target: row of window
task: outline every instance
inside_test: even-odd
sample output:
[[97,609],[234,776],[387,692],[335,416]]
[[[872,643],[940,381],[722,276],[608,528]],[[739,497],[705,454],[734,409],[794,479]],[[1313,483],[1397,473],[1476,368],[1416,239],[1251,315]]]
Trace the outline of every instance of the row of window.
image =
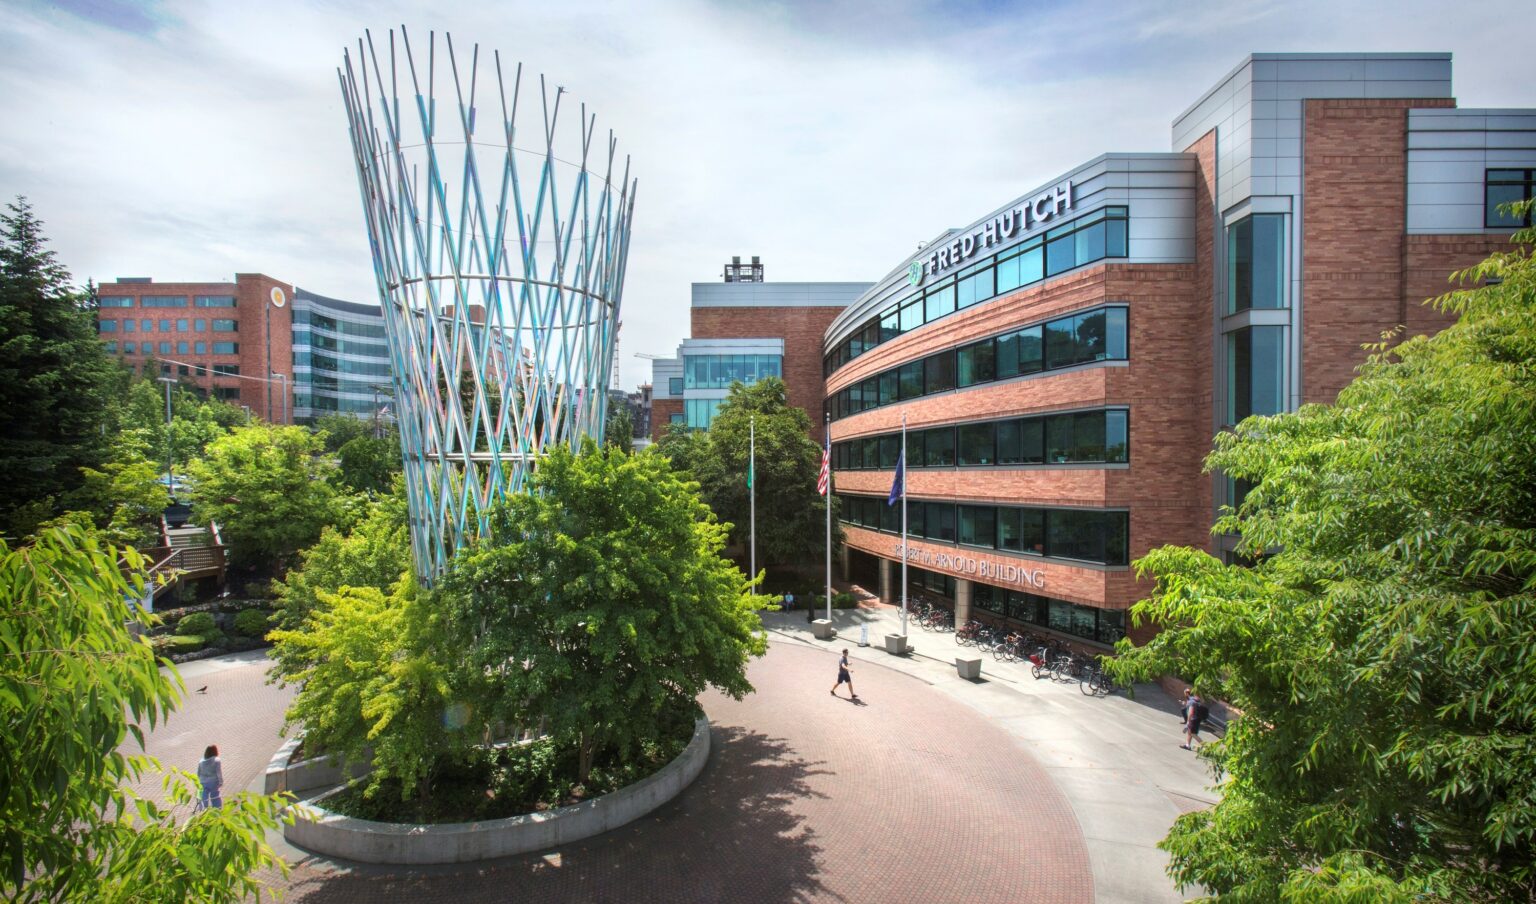
[[967,307],[1089,263],[1128,255],[1128,208],[1108,206],[1062,225],[1026,242],[974,264],[899,301],[874,318],[824,357],[825,376],[880,344]]
[[337,373],[367,376],[389,377],[393,371],[388,361],[360,361],[345,358],[339,359],[335,357],[311,352],[295,352],[293,356],[294,364]]
[[[907,431],[906,468],[1002,465],[1034,465],[1064,463],[1128,463],[1128,412],[1122,408],[1066,413]],[[832,466],[838,470],[894,469],[900,448],[901,434],[893,433],[834,443],[832,447]]]
[[[156,321],[152,319],[135,320],[100,319],[99,324],[99,332],[133,332],[137,331],[154,332]],[[158,321],[160,332],[206,332],[209,321],[203,319],[163,319]],[[215,319],[211,321],[214,332],[238,332],[238,321],[230,319]]]
[[1125,360],[1128,356],[1128,309],[1116,306],[1087,310],[938,353],[885,371],[842,390],[825,401],[829,413],[834,420],[879,406],[982,383],[1105,360]]
[[[187,308],[188,304],[188,296],[144,296],[137,299],[140,307]],[[236,298],[232,296],[194,296],[193,306],[201,308],[236,308]],[[114,296],[99,296],[99,306],[103,308],[128,308],[134,306],[135,298],[131,296]]]
[[385,326],[381,323],[358,323],[321,314],[308,310],[294,310],[293,322],[296,326],[307,325],[342,335],[366,338],[385,339]]
[[319,411],[363,413],[375,414],[378,408],[371,400],[346,399],[323,395],[317,395],[295,392],[293,405],[295,409],[309,409]]
[[684,357],[685,387],[689,389],[716,389],[727,388],[734,382],[741,382],[749,385],[767,377],[782,377],[782,356],[766,354],[721,354],[717,355],[689,354]]
[[1532,226],[1532,215],[1529,211],[1518,217],[1501,208],[1505,205],[1529,200],[1536,196],[1536,169],[1491,169],[1486,171],[1485,188],[1485,227],[1490,228],[1521,228]]
[[[1128,565],[1129,512],[1121,510],[1091,510],[982,505],[908,499],[907,504],[907,531],[910,536],[946,543],[1117,566]],[[842,522],[883,532],[901,532],[901,510],[882,497],[838,494]]]
[[[1125,635],[1125,612],[1075,604],[1067,601],[972,582],[972,609],[990,613],[996,616],[1107,644],[1113,644]],[[908,587],[926,589],[952,599],[955,595],[955,579],[947,575],[908,566]]]
[[[184,341],[162,341],[157,344],[148,340],[142,343],[134,341],[123,341],[120,350],[125,354],[153,354],[204,355],[209,353],[209,343],[201,341],[192,342]],[[229,355],[238,354],[238,343],[230,342],[211,342],[212,354],[221,355]],[[114,340],[104,342],[105,351],[116,354],[119,350],[119,343]]]
[[709,429],[719,408],[723,403],[725,399],[686,399],[684,403],[683,421],[690,429],[699,430]]
[[339,352],[345,354],[383,359],[388,357],[388,349],[386,344],[342,338],[306,329],[295,330],[294,339],[295,345],[309,345],[316,349]]

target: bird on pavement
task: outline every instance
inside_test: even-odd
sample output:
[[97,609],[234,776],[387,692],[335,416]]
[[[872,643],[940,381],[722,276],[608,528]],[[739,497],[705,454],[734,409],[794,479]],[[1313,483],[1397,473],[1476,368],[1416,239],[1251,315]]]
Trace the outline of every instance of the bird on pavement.
[[197,689],[195,693],[201,694],[205,694],[209,687],[205,685]]

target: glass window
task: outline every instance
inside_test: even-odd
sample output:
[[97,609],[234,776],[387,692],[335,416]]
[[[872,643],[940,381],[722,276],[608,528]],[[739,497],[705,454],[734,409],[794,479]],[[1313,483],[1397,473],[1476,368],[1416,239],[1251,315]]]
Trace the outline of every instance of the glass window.
[[1074,318],[1074,329],[1077,339],[1077,352],[1075,360],[1079,363],[1086,363],[1106,359],[1106,311],[1102,310],[1080,314]]
[[685,424],[685,415],[682,413],[671,413],[669,416],[669,424]]
[[207,342],[199,341],[194,343],[194,353],[200,355],[205,355],[207,352]]
[[1012,507],[999,507],[996,512],[996,549],[1018,552],[1022,551],[1020,532],[1020,516],[1024,510]]
[[996,424],[996,449],[997,463],[1003,465],[1023,463],[1021,437],[1024,421],[1020,419],[1000,422]]
[[1125,612],[1121,610],[1115,610],[1099,609],[1097,613],[1097,629],[1093,639],[1104,644],[1115,644],[1125,636]]
[[898,309],[893,307],[882,314],[879,322],[880,342],[890,341],[900,335],[900,322]]
[[1043,356],[1042,327],[1037,325],[1017,332],[1012,335],[1016,340],[1017,374],[1026,374],[1038,372],[1043,368]]
[[1044,249],[1042,244],[1037,241],[1024,251],[1019,257],[1020,279],[1020,285],[1028,285],[1044,278]]
[[960,465],[992,465],[996,462],[995,443],[995,424],[991,423],[961,425],[959,429],[959,452],[958,457]]
[[176,330],[182,332],[188,331],[189,327],[189,321],[186,319],[178,319],[176,322]]
[[901,510],[896,506],[888,503],[886,499],[876,498],[872,500],[879,509],[879,526],[881,530],[891,532],[899,532],[901,528]]
[[923,393],[923,362],[919,360],[903,365],[899,369],[900,398],[904,400],[920,397]]
[[176,353],[179,355],[186,355],[190,353],[190,347],[188,341],[180,341],[176,343]]
[[963,387],[993,380],[995,376],[994,358],[995,352],[995,342],[991,338],[980,342],[957,349],[957,384]]
[[924,310],[925,322],[932,322],[956,310],[956,293],[955,286],[952,282],[947,285],[929,290],[924,297]]
[[1069,366],[1076,363],[1077,349],[1075,330],[1076,317],[1067,317],[1044,324],[1044,340],[1045,368],[1054,369]]
[[125,308],[133,306],[134,298],[130,296],[100,296],[98,299],[99,306],[103,308]]
[[668,377],[668,391],[670,395],[677,396],[681,396],[684,391],[684,379],[681,377]]
[[929,467],[951,467],[955,465],[955,427],[941,427],[924,431],[925,464]]
[[1532,214],[1528,212],[1522,216],[1516,216],[1503,209],[1503,205],[1529,200],[1536,192],[1536,170],[1526,169],[1491,169],[1486,171],[1485,192],[1485,227],[1515,229],[1532,225]]
[[1045,510],[1036,508],[1020,508],[1016,524],[1018,533],[1018,551],[1034,555],[1044,555],[1046,538],[1045,531]]
[[110,332],[118,332],[118,320],[100,320],[98,326],[98,331],[103,333]]
[[955,384],[955,354],[951,351],[937,354],[924,359],[925,381],[926,394],[931,394],[946,391],[954,388]]
[[217,332],[228,332],[237,331],[238,327],[237,321],[229,319],[215,319],[213,322],[213,330]]
[[906,467],[924,467],[926,459],[924,445],[924,439],[927,431],[908,431],[907,436],[906,452],[905,461]]
[[898,373],[894,370],[882,373],[878,378],[873,378],[865,383],[878,381],[878,404],[883,405],[898,401],[899,397]]
[[684,399],[684,407],[685,423],[691,429],[708,429],[711,425],[721,403],[723,399]]
[[1020,277],[1020,259],[1018,254],[998,262],[995,268],[995,287],[997,294],[1003,294],[1019,287],[1024,284]]
[[1047,605],[1046,598],[1035,595],[1013,591],[1007,591],[1006,613],[1009,618],[1033,624],[1039,624],[1046,621]]
[[900,309],[899,319],[901,332],[905,333],[914,330],[923,325],[923,304],[922,299],[915,299]]
[[958,537],[961,544],[991,548],[995,542],[995,520],[996,508],[991,506],[960,505],[958,515]]
[[943,542],[954,542],[956,534],[956,513],[954,504],[930,502],[926,504],[925,523],[928,538]]
[[158,343],[158,353],[163,355],[171,353],[172,344],[168,341],[163,341]]
[[127,341],[122,344],[123,351],[128,354],[134,354],[137,352],[136,343],[132,341]]
[[168,319],[163,319],[159,321],[159,330],[162,332],[167,332],[172,331],[172,321]]
[[1227,231],[1228,313],[1235,313],[1250,309],[1271,309],[1285,307],[1284,214],[1260,214],[1245,218],[1230,226]]
[[194,326],[195,331],[200,332],[205,332],[207,328],[207,321],[204,319],[195,319]]
[[187,300],[186,296],[143,296],[140,300],[140,307],[187,307]]
[[1065,463],[1073,460],[1071,457],[1074,444],[1074,417],[1070,415],[1064,416],[1053,416],[1046,419],[1047,461],[1053,463]]
[[990,298],[994,295],[993,288],[993,271],[991,267],[987,267],[979,271],[964,277],[959,281],[957,289],[957,308],[964,308]]
[[878,438],[866,438],[860,441],[861,449],[861,460],[863,468],[872,470],[878,468],[879,462],[879,449]]
[[1105,351],[1107,359],[1116,360],[1126,360],[1128,356],[1128,310],[1123,307],[1111,307],[1104,310],[1105,324]]
[[150,319],[143,319],[141,322],[141,330],[145,332],[153,331],[154,327],[154,321]]
[[1046,247],[1046,276],[1053,276],[1077,266],[1076,243],[1074,236],[1067,235],[1047,242]]
[[1079,230],[1075,235],[1075,255],[1077,262],[1084,264],[1105,258],[1105,243],[1106,235],[1104,222],[1102,221]]
[[1227,334],[1228,408],[1228,423],[1235,424],[1251,415],[1271,415],[1285,410],[1285,369],[1284,326],[1255,326],[1241,329]]
[[197,296],[195,300],[195,306],[205,308],[232,308],[236,307],[236,300],[234,296]]
[[136,331],[137,325],[137,321],[134,319],[126,319],[121,322],[122,330],[124,332],[132,332]]
[[1106,256],[1122,258],[1128,256],[1127,225],[1126,219],[1109,219],[1105,223],[1106,234],[1105,238]]
[[1004,612],[1006,591],[989,585],[981,584],[973,584],[972,599],[972,604],[974,608],[1000,615]]
[[213,354],[238,354],[238,343],[234,342],[214,342],[212,346]]
[[901,443],[900,434],[891,434],[879,438],[878,442],[879,468],[884,469],[893,469],[896,465]]
[[102,343],[104,351],[108,353],[116,353],[118,348],[117,342],[112,340],[107,340]]

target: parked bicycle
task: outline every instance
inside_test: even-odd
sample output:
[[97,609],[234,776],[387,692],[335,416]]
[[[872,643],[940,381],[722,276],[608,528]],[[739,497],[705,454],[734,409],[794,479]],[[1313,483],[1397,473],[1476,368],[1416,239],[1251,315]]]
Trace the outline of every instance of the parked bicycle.
[[1107,696],[1116,692],[1118,688],[1111,676],[1105,671],[1101,663],[1096,661],[1085,664],[1079,675],[1079,688],[1083,694],[1091,696]]

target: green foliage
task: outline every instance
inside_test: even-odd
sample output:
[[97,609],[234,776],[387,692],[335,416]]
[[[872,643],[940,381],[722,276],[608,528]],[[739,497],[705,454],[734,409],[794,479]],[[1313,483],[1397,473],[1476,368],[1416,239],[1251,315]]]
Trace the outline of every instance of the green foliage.
[[371,420],[365,420],[345,414],[328,414],[315,419],[312,429],[323,438],[325,451],[334,454],[338,452],[352,440],[373,436],[374,424]]
[[240,563],[281,561],[318,540],[324,527],[343,519],[345,511],[334,485],[335,467],[323,454],[320,439],[302,427],[277,427],[256,422],[219,437],[208,445],[204,458],[194,461],[188,469],[198,488],[193,513],[200,523],[217,520],[234,559]]
[[392,431],[383,438],[366,435],[355,437],[341,446],[337,453],[341,481],[356,492],[375,494],[387,493],[395,476],[402,471],[402,457],[398,434]]
[[318,605],[300,629],[271,632],[278,679],[300,688],[287,714],[287,726],[303,725],[306,741],[349,763],[372,761],[368,784],[371,793],[392,779],[404,797],[429,796],[436,771],[468,757],[471,745],[483,736],[483,723],[472,723],[452,684],[453,671],[461,666],[456,651],[444,641],[440,607],[417,593],[412,583],[403,582],[391,597],[372,587],[345,587],[337,592],[318,591]]
[[204,638],[197,634],[184,635],[178,634],[170,634],[154,638],[152,645],[157,653],[168,655],[192,652],[201,649],[205,644]]
[[175,630],[176,634],[185,636],[190,635],[207,635],[218,631],[216,621],[211,614],[204,612],[196,612],[185,616],[177,624]]
[[265,610],[252,608],[240,611],[234,616],[234,626],[237,632],[245,636],[257,639],[263,638],[271,627],[272,621],[271,614]]
[[63,497],[82,486],[84,468],[100,468],[107,458],[109,410],[124,378],[123,370],[105,355],[97,331],[90,297],[71,288],[69,275],[46,245],[41,224],[25,200],[19,197],[0,218],[0,468],[6,476],[0,483],[0,535],[26,537],[40,523],[61,513]]
[[[150,643],[131,634],[127,625],[146,620],[123,601],[144,595],[143,561],[133,552],[102,543],[94,533],[74,526],[43,531],[30,547],[0,546],[0,692],[0,898],[19,901],[242,901],[258,891],[255,871],[286,868],[265,842],[265,831],[279,827],[278,798],[242,793],[226,800],[224,808],[189,817],[196,780],[181,770],[166,775],[172,809],[140,798],[124,787],[159,765],[150,757],[122,752],[129,735],[143,747],[142,730],[166,718],[181,697],[180,682],[173,671],[162,671]],[[129,570],[117,567],[120,555]]]
[[611,401],[604,429],[603,444],[617,449],[626,455],[633,451],[634,420],[629,405],[615,401]]
[[[1536,263],[1520,245],[1458,276],[1476,289],[1454,292],[1435,302],[1461,319],[1438,335],[1381,345],[1333,406],[1309,405],[1294,413],[1247,420],[1219,439],[1207,466],[1256,484],[1238,511],[1226,513],[1216,529],[1239,533],[1245,552],[1262,557],[1253,568],[1228,567],[1201,551],[1163,547],[1136,563],[1140,574],[1156,578],[1156,593],[1132,611],[1165,629],[1139,650],[1124,641],[1112,666],[1120,680],[1176,672],[1243,713],[1205,754],[1227,777],[1218,806],[1180,817],[1165,842],[1175,879],[1236,901],[1529,901],[1536,893],[1536,478]],[[1516,240],[1536,242],[1536,231],[1526,230]]]
[[[186,385],[172,386],[170,431],[172,464],[177,474],[182,473],[189,461],[202,456],[210,443],[247,421],[246,413],[238,407],[216,399],[204,399]],[[153,379],[144,378],[131,381],[118,411],[121,430],[135,432],[147,445],[147,456],[154,464],[159,474],[164,475],[167,435],[165,404],[165,385]]]
[[[746,482],[753,424],[755,428],[757,499],[757,551],[760,564],[789,563],[819,560],[825,553],[825,499],[816,490],[822,450],[809,438],[810,422],[805,410],[787,405],[783,380],[770,377],[748,386],[734,383],[707,433],[671,428],[659,446],[675,466],[698,481],[704,499],[720,520],[729,524],[729,542],[744,547],[749,543],[751,506]],[[841,543],[841,530],[834,524],[833,543]]]
[[410,569],[410,544],[407,522],[408,510],[402,478],[396,476],[390,495],[381,498],[369,507],[367,516],[346,536],[334,528],[326,528],[317,543],[301,553],[299,566],[289,571],[282,580],[273,584],[273,590],[279,601],[279,610],[275,617],[281,627],[296,630],[319,603],[318,592],[337,592],[343,587],[371,587],[387,594],[393,590]]
[[143,430],[125,430],[116,435],[110,446],[107,459],[100,468],[82,467],[83,485],[66,497],[69,508],[89,512],[93,522],[112,543],[140,547],[152,544],[157,538],[156,523],[167,502],[167,489],[159,482],[160,472],[155,463],[149,460],[149,445]]
[[509,497],[493,512],[491,537],[456,558],[433,607],[448,613],[447,640],[462,661],[482,718],[508,725],[543,724],[556,739],[578,744],[578,780],[586,782],[600,752],[611,750],[621,759],[662,734],[668,714],[681,706],[692,710],[694,698],[710,685],[737,699],[752,689],[746,678],[747,658],[762,654],[767,646],[746,582],[735,567],[720,557],[726,534],[692,488],[657,453],[645,452],[630,456],[586,442],[579,456],[562,447],[548,454],[532,478],[532,492]]

